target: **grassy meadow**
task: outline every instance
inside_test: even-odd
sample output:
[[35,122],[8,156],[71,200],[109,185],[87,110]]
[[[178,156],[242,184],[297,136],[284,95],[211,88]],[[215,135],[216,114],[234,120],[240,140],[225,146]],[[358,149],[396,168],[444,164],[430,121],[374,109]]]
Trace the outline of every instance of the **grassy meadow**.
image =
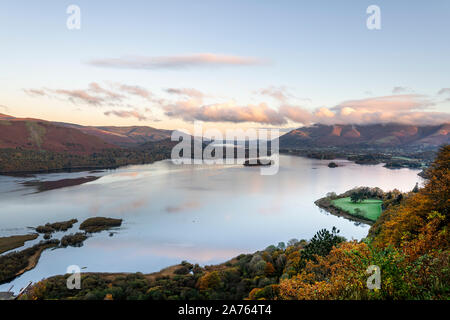
[[360,213],[366,218],[375,222],[381,214],[382,210],[381,205],[383,200],[373,199],[367,199],[357,203],[353,203],[349,197],[344,197],[346,198],[341,198],[332,200],[332,204],[336,207],[353,215],[358,215],[357,209],[361,210]]

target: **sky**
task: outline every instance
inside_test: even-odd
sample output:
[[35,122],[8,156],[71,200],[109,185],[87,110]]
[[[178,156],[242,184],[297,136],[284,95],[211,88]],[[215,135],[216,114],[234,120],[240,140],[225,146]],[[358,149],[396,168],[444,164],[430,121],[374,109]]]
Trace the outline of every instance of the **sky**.
[[[355,124],[397,122],[420,124],[435,124],[450,121],[450,0],[419,1],[345,0],[315,1],[259,0],[125,1],[47,1],[2,0],[0,4],[0,113],[87,125],[145,125],[167,129],[181,129],[191,126],[194,120],[204,121],[205,126],[217,128],[290,128],[317,123],[351,123]],[[380,8],[380,29],[368,29],[366,21],[372,14],[365,11],[371,4]],[[80,8],[80,29],[68,29],[67,22],[74,12],[66,13],[71,4]]]

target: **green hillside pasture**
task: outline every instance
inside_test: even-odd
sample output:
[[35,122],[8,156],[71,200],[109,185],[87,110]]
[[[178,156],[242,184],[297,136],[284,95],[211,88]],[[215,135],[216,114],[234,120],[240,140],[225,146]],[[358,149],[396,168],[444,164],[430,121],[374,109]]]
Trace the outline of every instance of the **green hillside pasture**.
[[351,202],[350,196],[349,197],[341,198],[332,200],[332,204],[336,207],[354,216],[358,216],[355,210],[359,208],[361,210],[361,214],[367,219],[374,221],[376,221],[381,214],[382,210],[381,203],[382,205],[382,200],[374,199],[367,199],[361,202],[355,203]]

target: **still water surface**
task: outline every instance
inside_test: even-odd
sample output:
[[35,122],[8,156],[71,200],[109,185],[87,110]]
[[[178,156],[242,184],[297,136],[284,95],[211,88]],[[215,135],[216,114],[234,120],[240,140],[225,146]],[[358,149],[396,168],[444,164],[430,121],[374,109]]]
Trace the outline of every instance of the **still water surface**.
[[[368,225],[359,224],[328,214],[314,205],[314,201],[332,191],[340,193],[357,186],[379,187],[386,191],[396,188],[402,191],[410,191],[417,182],[422,183],[417,171],[408,169],[390,170],[379,165],[363,166],[346,161],[337,161],[339,168],[327,168],[328,161],[290,156],[280,156],[280,171],[274,176],[262,176],[258,167],[228,166],[176,165],[169,161],[162,161],[149,165],[132,166],[98,173],[70,173],[40,174],[33,178],[21,178],[0,176],[0,236],[29,233],[27,227],[76,218],[81,222],[88,217],[99,216],[123,218],[123,226],[112,236],[107,232],[96,234],[85,242],[83,247],[48,250],[44,252],[36,268],[26,273],[9,284],[0,286],[0,291],[5,291],[14,283],[14,290],[18,290],[30,281],[34,282],[46,277],[65,273],[68,265],[77,265],[87,272],[137,272],[150,273],[185,260],[203,265],[223,262],[237,255],[263,249],[269,245],[294,238],[310,239],[318,229],[336,226],[347,239],[361,239],[367,235]],[[34,179],[48,181],[94,175],[102,178],[82,185],[37,193],[34,187],[25,187],[20,183]],[[29,247],[43,238],[26,243]],[[69,232],[76,232],[79,224]]]

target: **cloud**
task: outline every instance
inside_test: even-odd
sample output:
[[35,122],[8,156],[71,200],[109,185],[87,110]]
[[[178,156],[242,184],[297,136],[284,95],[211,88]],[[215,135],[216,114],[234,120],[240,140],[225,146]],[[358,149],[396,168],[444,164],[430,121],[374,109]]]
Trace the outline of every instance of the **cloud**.
[[163,69],[180,69],[194,67],[206,67],[229,66],[241,66],[260,65],[268,62],[257,58],[208,53],[200,53],[198,54],[171,56],[150,57],[148,56],[127,56],[119,58],[95,59],[87,63],[94,66],[103,67],[129,69],[140,69],[144,70]]
[[122,118],[135,118],[139,120],[140,121],[148,120],[148,118],[143,114],[136,110],[129,111],[127,110],[112,110],[104,112],[104,115],[108,116],[113,115]]
[[152,94],[150,91],[142,87],[134,85],[135,86],[130,85],[123,84],[119,85],[119,87],[120,90],[129,94],[141,97],[148,100],[151,100]]
[[46,95],[45,90],[39,89],[24,89],[23,91],[27,94],[31,96],[42,96]]
[[415,94],[407,94],[403,95],[398,95],[375,97],[365,99],[357,100],[353,100],[345,101],[338,105],[332,109],[338,111],[344,108],[348,107],[369,112],[378,111],[391,111],[406,110],[423,109],[432,106],[433,104],[426,96]]
[[178,101],[174,103],[163,106],[166,116],[173,118],[179,118],[188,121],[200,120],[210,122],[230,122],[235,123],[248,122],[252,122],[276,125],[281,125],[286,123],[286,121],[282,115],[280,115],[278,111],[269,107],[264,103],[253,105],[238,106],[234,102],[230,102],[206,105],[201,105],[201,101],[197,99],[190,99],[188,100]]
[[450,88],[441,88],[443,89],[439,90],[438,94],[440,95],[443,94],[450,94]]
[[[315,109],[306,108],[290,101],[293,96],[286,92],[284,87],[269,87],[255,92],[261,95],[272,97],[278,103],[274,107],[263,101],[252,104],[240,104],[232,100],[223,102],[213,101],[205,102],[206,98],[211,101],[210,96],[194,88],[168,88],[163,90],[169,94],[169,98],[160,98],[152,92],[141,86],[117,83],[106,87],[96,82],[91,82],[86,89],[69,90],[65,89],[23,89],[28,94],[34,96],[46,96],[59,98],[63,97],[74,103],[81,103],[94,106],[102,106],[127,107],[129,110],[111,110],[104,112],[105,115],[126,118],[135,118],[141,121],[150,119],[144,113],[151,113],[150,106],[142,106],[144,114],[132,107],[128,100],[135,96],[152,103],[151,107],[159,107],[168,118],[179,119],[190,122],[196,120],[208,122],[255,123],[276,126],[292,125],[297,124],[307,125],[315,123],[334,124],[361,124],[394,122],[416,124],[433,124],[445,122],[450,122],[450,114],[445,112],[433,112],[432,107],[440,103],[428,96],[417,94],[399,94],[354,100],[346,100],[334,106],[321,106]],[[438,94],[444,94],[450,92],[450,88],[442,88]]]
[[411,89],[407,87],[397,86],[393,88],[392,91],[393,94],[398,94],[407,92],[412,91]]
[[83,103],[90,105],[98,106],[103,105],[108,103],[110,104],[114,101],[122,101],[123,96],[106,89],[102,88],[98,83],[93,82],[89,84],[87,89],[75,89],[71,90],[65,89],[24,89],[24,92],[31,96],[46,96],[50,98],[66,98],[71,102],[76,104]]
[[345,101],[334,107],[327,109],[334,114],[326,112],[322,114],[315,114],[314,121],[328,124],[343,123],[363,124],[374,123],[383,123],[394,122],[414,124],[433,124],[445,122],[450,120],[450,114],[446,113],[425,111],[435,104],[426,96],[415,94],[408,94],[406,95],[400,95],[376,97],[366,99]]
[[97,106],[103,104],[104,100],[104,98],[97,96],[92,95],[87,91],[89,90],[72,90],[58,89],[53,92],[59,95],[67,97],[68,99],[74,103],[79,103],[79,102]]
[[95,82],[93,82],[89,84],[89,89],[93,92],[106,95],[109,98],[113,100],[121,100],[125,97],[122,94],[116,93],[110,90],[106,89],[105,89]]
[[433,106],[433,102],[425,96],[415,94],[399,95],[376,97],[366,99],[345,101],[333,107],[321,107],[310,111],[298,105],[281,104],[278,109],[272,108],[265,103],[261,103],[253,105],[238,105],[234,102],[205,105],[201,99],[186,99],[162,106],[167,117],[178,118],[188,121],[199,120],[213,122],[231,122],[235,123],[246,122],[275,125],[284,125],[290,122],[306,125],[315,123],[334,124],[345,124],[349,123],[356,124],[385,123],[394,122],[416,124],[435,124],[450,121],[450,114],[442,112],[431,112],[426,109]]
[[284,87],[277,87],[272,86],[265,88],[258,91],[256,92],[262,95],[270,96],[271,97],[278,101],[283,102],[287,101],[290,96],[287,92],[286,88]]
[[129,104],[125,104],[125,102],[129,97],[129,95],[140,97],[149,101],[153,101],[152,98],[153,94],[148,90],[142,87],[134,85],[120,84],[111,85],[110,88],[106,88],[95,82],[91,82],[86,89],[24,89],[24,92],[31,96],[46,96],[50,98],[64,98],[75,104],[85,104],[95,106],[130,106]]
[[5,111],[9,111],[9,107],[5,105],[0,105],[0,109],[3,109]]
[[189,88],[179,88],[181,89],[175,88],[169,88],[165,90],[170,94],[185,96],[193,98],[203,98],[205,95],[201,92],[195,89]]
[[280,115],[294,122],[298,123],[307,124],[311,123],[312,119],[312,115],[311,112],[306,110],[298,106],[284,105],[279,108]]
[[197,108],[190,108],[185,104],[170,105],[165,107],[165,114],[170,117],[176,117],[181,118],[186,121],[199,120],[213,122],[231,122],[235,123],[246,122],[253,122],[278,125],[284,124],[286,121],[280,116],[276,110],[271,109],[265,104],[256,105],[240,106],[233,105],[232,103],[226,103],[222,104],[218,104],[202,106]]

